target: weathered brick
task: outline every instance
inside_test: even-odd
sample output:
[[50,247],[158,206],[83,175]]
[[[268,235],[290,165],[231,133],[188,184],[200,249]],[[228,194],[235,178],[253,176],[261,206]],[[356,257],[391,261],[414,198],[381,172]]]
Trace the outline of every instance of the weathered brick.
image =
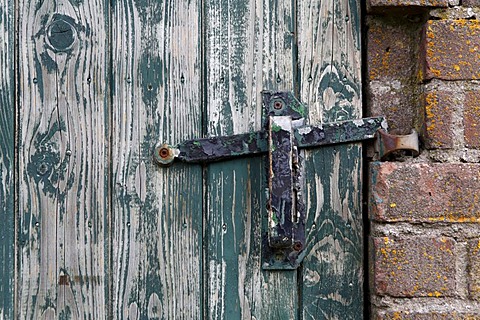
[[469,279],[468,283],[469,293],[471,298],[476,300],[480,300],[480,239],[469,240],[467,247],[468,253],[468,269]]
[[430,79],[435,78],[449,80],[459,80],[480,79],[480,22],[476,20],[429,20],[425,27],[425,64],[424,79]]
[[467,313],[463,313],[455,311],[447,312],[427,312],[421,313],[414,310],[410,311],[386,311],[377,309],[373,311],[373,320],[480,320],[480,314]]
[[452,118],[452,113],[457,103],[458,105],[458,97],[450,92],[440,91],[431,91],[425,93],[425,128],[424,137],[425,147],[428,149],[445,149],[452,148],[454,144]]
[[405,7],[409,6],[440,7],[448,7],[448,0],[370,0],[369,3],[371,7]]
[[435,222],[439,221],[452,222],[480,222],[480,164],[417,163],[383,162],[371,163],[370,172],[370,190],[369,213],[371,219],[379,221]]
[[414,126],[415,118],[418,114],[418,102],[410,89],[405,87],[410,85],[395,80],[390,82],[386,81],[373,81],[368,84],[368,93],[367,97],[370,107],[367,116],[385,116],[388,122],[389,132],[393,134],[409,134]]
[[368,31],[367,36],[367,69],[369,80],[390,80],[395,79],[399,80],[411,78],[412,70],[415,65],[413,55],[414,40],[418,42],[418,37],[415,33],[415,28],[413,28],[411,23],[408,24],[399,19],[394,20],[382,17],[369,17],[367,20]]
[[480,0],[462,0],[462,6],[469,7],[476,7],[480,6]]
[[417,66],[414,53],[421,33],[421,22],[416,24],[403,18],[396,17],[370,16],[367,20],[368,31],[367,36],[367,66],[368,80],[366,84],[369,109],[367,113],[368,116],[385,116],[388,120],[390,132],[397,134],[409,134],[414,124],[419,108],[419,100],[416,93],[418,87],[416,79],[417,75]]
[[474,148],[480,148],[480,91],[470,91],[465,93],[464,112],[464,132],[465,142],[466,146]]
[[455,295],[455,259],[456,255],[455,242],[452,238],[444,237],[416,237],[376,237],[372,239],[373,247],[373,291],[379,295],[388,295],[398,297],[442,297]]

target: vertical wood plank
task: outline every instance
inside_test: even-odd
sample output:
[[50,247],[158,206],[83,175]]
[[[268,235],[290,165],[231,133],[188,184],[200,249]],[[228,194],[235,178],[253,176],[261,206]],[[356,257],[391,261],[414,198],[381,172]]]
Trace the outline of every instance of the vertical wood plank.
[[112,306],[114,319],[200,319],[202,314],[202,195],[202,166],[176,164],[168,168],[161,168],[152,162],[152,152],[158,142],[176,144],[186,139],[191,139],[202,135],[201,94],[201,1],[165,0],[142,1],[123,0],[114,2],[113,9],[114,26],[112,31],[113,63],[113,169],[114,194],[112,247],[113,251]]
[[[207,318],[215,319],[297,319],[297,275],[295,271],[285,272],[261,271],[261,258],[262,217],[266,212],[266,201],[265,197],[266,179],[264,167],[265,159],[258,157],[218,163],[209,166],[206,175],[207,197],[206,235],[207,247],[206,265],[207,271]],[[291,3],[268,0],[232,1],[208,0],[205,7],[206,47],[207,132],[209,136],[227,135],[257,130],[262,127],[262,109],[260,92],[264,89],[275,90],[293,90],[294,78],[293,48],[294,42],[294,15]]]
[[109,126],[106,88],[108,64],[106,30],[108,26],[105,16],[108,11],[103,1],[71,1],[61,0],[40,2],[24,0],[18,1],[19,35],[18,57],[19,65],[19,94],[18,185],[19,225],[18,229],[19,259],[18,288],[18,319],[102,319],[106,317],[106,278],[105,239],[108,215],[108,148]]
[[[306,176],[314,178],[307,181],[307,254],[304,260],[302,277],[303,319],[363,319],[363,258],[361,196],[361,159],[362,153],[360,144],[351,144],[324,148],[306,153]],[[299,39],[300,91],[301,100],[309,105],[310,123],[336,121],[361,117],[360,40],[360,25],[359,2],[352,0],[327,0],[323,1],[309,0],[299,2],[298,10],[299,14],[298,33]]]
[[15,255],[14,248],[14,176],[14,111],[14,50],[13,46],[14,42],[14,19],[13,14],[14,10],[12,1],[4,0],[0,0],[0,70],[2,70],[0,77],[0,222],[0,319],[13,319],[14,287],[14,259]]

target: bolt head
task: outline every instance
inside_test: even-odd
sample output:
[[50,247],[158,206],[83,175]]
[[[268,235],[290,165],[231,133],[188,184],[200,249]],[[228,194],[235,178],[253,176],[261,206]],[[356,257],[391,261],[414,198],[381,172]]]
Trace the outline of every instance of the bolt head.
[[283,103],[281,101],[277,100],[276,100],[273,105],[274,107],[274,109],[279,110],[283,108]]
[[155,148],[154,155],[154,159],[159,165],[166,166],[170,165],[173,161],[175,157],[175,155],[174,151],[169,145],[165,144],[158,146]]

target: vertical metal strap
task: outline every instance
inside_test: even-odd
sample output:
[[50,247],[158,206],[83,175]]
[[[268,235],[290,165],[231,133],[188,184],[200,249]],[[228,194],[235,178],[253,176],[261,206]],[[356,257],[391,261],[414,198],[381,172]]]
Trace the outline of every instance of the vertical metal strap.
[[269,245],[273,248],[283,248],[290,247],[293,243],[293,222],[292,215],[295,211],[294,195],[293,188],[293,137],[292,116],[269,116],[269,193],[269,213],[268,218],[269,228]]

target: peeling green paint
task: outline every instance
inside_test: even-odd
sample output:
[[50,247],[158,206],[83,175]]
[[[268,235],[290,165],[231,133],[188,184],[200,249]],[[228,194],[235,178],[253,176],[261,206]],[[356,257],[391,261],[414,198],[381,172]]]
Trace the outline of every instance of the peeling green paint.
[[[176,294],[183,289],[186,297],[199,296],[195,309],[204,310],[204,316],[232,319],[241,317],[290,320],[298,317],[302,310],[325,310],[315,290],[328,297],[337,294],[324,285],[298,291],[301,274],[258,271],[266,200],[265,159],[261,157],[241,159],[202,167],[181,165],[164,170],[151,165],[151,150],[160,137],[190,138],[211,135],[224,135],[259,129],[256,95],[261,89],[293,89],[291,70],[297,69],[295,2],[264,1],[262,21],[258,21],[256,1],[208,1],[198,5],[202,16],[194,14],[188,17],[196,22],[180,20],[175,10],[195,7],[192,1],[160,1],[134,0],[104,4],[107,15],[121,20],[123,10],[137,19],[122,32],[128,34],[118,43],[114,36],[108,50],[116,50],[108,85],[112,94],[92,90],[97,79],[93,77],[85,84],[77,84],[106,104],[105,112],[110,112],[109,99],[114,99],[112,122],[121,119],[119,128],[105,128],[106,136],[116,140],[112,146],[121,150],[106,150],[105,162],[113,153],[113,177],[105,177],[106,190],[95,190],[94,197],[111,194],[114,202],[98,209],[96,203],[86,204],[93,210],[113,211],[113,218],[104,215],[105,226],[112,222],[114,230],[103,230],[106,239],[113,234],[123,237],[119,243],[106,245],[105,261],[121,261],[120,272],[105,277],[106,297],[113,298],[119,309],[108,311],[119,317],[135,310],[140,319],[157,316],[172,317],[180,313],[168,313]],[[51,123],[47,132],[38,131],[32,154],[25,159],[26,173],[21,179],[32,181],[38,192],[59,200],[59,215],[65,214],[65,196],[78,178],[68,168],[77,161],[62,154],[63,150],[53,137],[66,133],[65,123]],[[38,41],[48,40],[43,51],[33,54],[34,66],[30,68],[28,83],[39,92],[41,103],[53,103],[45,92],[51,74],[59,72],[55,54],[61,52],[71,54],[70,46],[96,32],[97,26],[80,26],[64,17],[45,15],[40,18],[43,28],[31,40]],[[360,86],[343,75],[337,77],[330,75],[330,81],[321,82],[320,90],[332,89],[339,101],[335,102],[328,117],[333,121],[351,115],[350,104]],[[333,150],[340,150],[342,167],[352,168],[354,159],[340,149],[333,148],[320,155],[316,153],[309,172],[314,176],[323,168],[322,183],[331,178]],[[178,57],[170,45],[179,30],[196,38],[199,48],[195,63]],[[44,216],[32,215],[31,208],[25,208],[18,236],[19,247],[26,251],[29,240],[39,235],[23,228],[41,221]],[[333,224],[326,224],[320,233],[342,241],[335,233],[347,225],[332,210],[321,208]],[[5,114],[0,110],[0,137],[13,138],[14,108],[8,104]],[[1,161],[12,171],[13,143],[0,141]],[[44,310],[56,308],[57,294],[50,290],[42,304]],[[79,88],[68,103],[79,104],[85,111],[88,101]],[[85,209],[76,213],[77,229],[82,218],[89,219],[88,227],[98,228]],[[79,62],[68,56],[65,64],[77,64],[68,71],[76,75],[82,72]],[[67,307],[57,313],[60,319],[72,319],[76,313]],[[193,85],[186,90],[200,91],[191,96],[175,86],[175,81]],[[115,152],[125,157],[125,167],[117,170]],[[49,21],[59,21],[60,33],[52,36]],[[149,298],[158,295],[162,305],[149,308]],[[351,299],[350,292],[348,287],[341,287],[338,291],[342,298]],[[12,205],[0,202],[0,212],[14,212]],[[127,245],[112,258],[112,246],[120,246],[123,240]],[[299,103],[292,108],[306,118],[306,109]],[[350,186],[346,181],[339,194],[345,199]],[[195,270],[183,268],[194,259],[199,259]],[[178,286],[178,271],[186,280],[187,287]],[[244,135],[249,145],[257,138],[257,133]],[[357,24],[359,19],[355,12],[349,14],[350,23]],[[109,288],[121,283],[122,292],[110,292]],[[120,79],[116,63],[127,69]],[[335,65],[339,71],[353,67],[339,63]],[[67,80],[61,73],[58,85],[64,87]],[[13,90],[2,87],[0,93],[7,92],[13,100]],[[332,276],[331,285],[343,280],[341,276]],[[101,239],[100,231],[92,233],[95,243]],[[329,15],[320,23],[326,26],[333,21]],[[86,170],[95,170],[91,163],[82,163]],[[345,181],[352,178],[345,172],[338,175]],[[209,108],[211,112],[202,117],[199,110]],[[337,9],[335,18],[344,17],[345,13]],[[80,6],[85,1],[73,0],[71,5]],[[36,306],[38,296],[33,294],[30,301]],[[11,195],[4,193],[0,184],[0,199]],[[343,310],[335,302],[330,304],[334,310]],[[347,236],[357,242],[352,232],[344,231]],[[324,261],[314,260],[314,266],[323,266]],[[116,276],[123,277],[110,284],[108,280]],[[180,114],[181,108],[188,109],[189,115]],[[78,284],[87,284],[86,278],[79,278]],[[217,279],[227,284],[216,288]],[[9,184],[6,188],[12,190],[11,180],[1,180]],[[317,200],[316,190],[308,196]],[[192,141],[193,146],[200,147],[200,141]],[[178,74],[181,80],[173,79],[172,73]],[[0,7],[0,20],[6,16]],[[0,177],[5,177],[5,171],[0,168]],[[203,292],[210,292],[210,296],[202,298]],[[263,144],[256,149],[267,150]],[[305,295],[306,302],[298,304]],[[178,252],[187,252],[182,258]],[[214,296],[222,297],[214,302]],[[354,7],[354,0],[348,2]]]
[[56,61],[50,56],[48,52],[45,51],[45,52],[40,53],[41,60],[42,64],[46,69],[49,73],[51,73],[55,72],[58,68]]
[[0,50],[2,57],[0,60],[0,70],[2,70],[0,76],[0,222],[0,314],[5,319],[14,319],[14,282],[15,246],[14,192],[15,188],[14,173],[14,163],[15,159],[14,152],[15,131],[14,130],[15,116],[14,100],[15,102],[14,63],[14,27],[13,23],[14,1],[0,1],[0,32],[3,36],[0,46]]
[[164,64],[161,58],[157,56],[152,56],[145,53],[140,60],[139,65],[139,73],[141,76],[142,100],[147,105],[151,105],[156,106],[158,103],[157,97],[159,88],[164,86],[164,81],[165,72],[164,68]]
[[278,132],[282,130],[282,128],[278,125],[274,123],[273,122],[271,130],[274,132]]
[[[168,11],[168,6],[169,2],[167,0],[165,3],[161,0],[153,2],[146,0],[133,0],[136,8],[139,12],[139,16],[141,20],[143,25],[147,26],[148,25],[155,25],[160,24],[164,17]],[[167,6],[167,8],[164,7]]]

